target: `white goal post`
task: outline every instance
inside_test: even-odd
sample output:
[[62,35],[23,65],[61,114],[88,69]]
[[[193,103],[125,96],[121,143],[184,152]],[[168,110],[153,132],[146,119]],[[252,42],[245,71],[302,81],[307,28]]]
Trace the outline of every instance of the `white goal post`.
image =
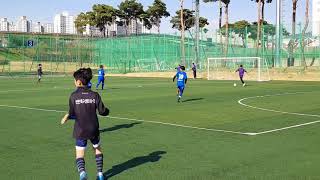
[[207,79],[210,80],[232,80],[239,79],[239,75],[234,72],[240,67],[238,66],[243,65],[243,68],[248,72],[245,76],[246,81],[247,80],[260,81],[270,81],[269,66],[267,61],[266,60],[259,57],[220,57],[216,58],[208,58],[207,61]]

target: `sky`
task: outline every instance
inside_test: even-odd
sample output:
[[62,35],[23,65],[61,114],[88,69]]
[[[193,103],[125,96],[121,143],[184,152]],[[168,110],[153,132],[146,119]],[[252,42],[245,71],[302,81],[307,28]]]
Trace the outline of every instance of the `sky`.
[[[73,15],[77,15],[81,12],[85,12],[90,10],[93,4],[107,4],[116,7],[122,0],[0,0],[0,17],[7,17],[9,21],[15,22],[21,16],[25,16],[34,22],[48,23],[52,23],[54,15],[66,11]],[[229,7],[229,21],[234,22],[240,20],[246,20],[250,22],[256,21],[257,17],[257,4],[249,0],[231,0]],[[218,28],[218,3],[204,3],[200,0],[201,4],[200,11],[200,15],[207,18],[210,24],[208,29],[212,30]],[[275,23],[276,17],[276,0],[275,0],[270,4],[266,4],[265,9],[265,18],[268,22]],[[291,7],[291,0],[282,0],[284,5],[283,12],[285,25],[291,23],[291,16],[292,12]],[[172,16],[179,8],[179,0],[163,0],[167,5],[168,10]],[[161,29],[161,33],[172,33],[176,31],[171,28],[170,17],[162,20]],[[303,21],[305,5],[303,0],[298,2],[297,19],[298,22]],[[136,0],[143,4],[146,8],[153,3],[153,0]],[[185,0],[185,8],[192,8],[192,0]]]

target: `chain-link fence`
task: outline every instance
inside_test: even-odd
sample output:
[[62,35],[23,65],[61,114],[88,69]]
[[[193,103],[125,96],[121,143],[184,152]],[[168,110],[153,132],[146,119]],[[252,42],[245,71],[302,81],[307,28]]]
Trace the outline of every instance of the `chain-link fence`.
[[[106,66],[109,73],[145,72],[162,71],[172,71],[178,64],[183,63],[189,68],[195,60],[195,44],[192,31],[187,31],[185,41],[185,59],[181,53],[181,42],[179,34],[167,35],[143,35],[124,37],[102,38],[95,38],[76,36],[49,35],[31,34],[7,33],[0,33],[0,75],[22,75],[35,74],[38,63],[42,63],[44,72],[50,74],[63,74],[72,72],[76,69],[83,66],[97,67],[100,63]],[[260,40],[257,41],[257,31],[255,27],[249,26],[240,28],[230,26],[228,36],[224,30],[211,32],[203,30],[201,33],[200,48],[200,60],[197,65],[201,70],[206,68],[207,58],[218,57],[260,57],[268,61],[271,68],[274,65],[276,48],[275,27],[271,25],[263,25]],[[298,24],[295,35],[292,34],[289,26],[283,28],[283,33],[281,37],[281,66],[286,67],[290,66],[297,67],[320,67],[320,35],[316,36],[312,34],[310,28],[303,32],[303,25]]]

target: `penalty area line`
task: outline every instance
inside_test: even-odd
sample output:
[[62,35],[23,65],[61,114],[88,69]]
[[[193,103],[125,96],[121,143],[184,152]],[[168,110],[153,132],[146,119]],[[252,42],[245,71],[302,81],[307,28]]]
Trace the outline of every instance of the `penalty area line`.
[[[157,124],[170,126],[184,128],[200,130],[205,131],[218,132],[225,133],[242,135],[251,136],[256,135],[256,133],[242,132],[228,130],[218,129],[206,128],[191,126],[178,124],[162,122],[158,121],[152,121],[140,119],[129,118],[123,117],[109,116],[105,118],[115,119],[126,120],[130,121],[143,122],[154,124]],[[12,108],[23,109],[48,112],[67,113],[64,111],[48,109],[37,108],[20,106],[6,105],[0,105],[0,107]]]
[[[243,98],[239,100],[238,99],[238,104],[239,104],[247,108],[255,109],[263,111],[271,112],[275,113],[293,115],[300,116],[311,117],[320,118],[320,115],[314,114],[310,114],[300,113],[281,111],[272,109],[268,109],[250,105],[244,103],[243,101],[250,99],[254,99],[268,97],[277,96],[290,95],[294,95],[299,94],[306,93],[308,92],[296,92],[294,93],[284,93],[259,96],[255,96]],[[320,120],[316,120],[318,121],[315,121],[304,123],[294,125],[280,128],[264,131],[253,133],[250,134],[252,135],[259,135],[271,133],[276,132],[297,128],[314,124],[319,123],[320,123]]]

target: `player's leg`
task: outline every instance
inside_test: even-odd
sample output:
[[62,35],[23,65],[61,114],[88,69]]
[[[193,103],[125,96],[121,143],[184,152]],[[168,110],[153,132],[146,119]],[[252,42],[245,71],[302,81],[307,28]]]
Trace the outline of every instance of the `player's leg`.
[[91,140],[95,152],[95,156],[97,168],[97,174],[98,180],[104,180],[103,169],[103,156],[102,149],[100,143],[100,137],[98,136],[92,139]]
[[104,85],[105,79],[103,79],[101,80],[102,84],[102,91],[104,89]]
[[101,82],[101,80],[102,79],[98,78],[98,83],[96,85],[96,90],[98,90],[98,88]]
[[85,158],[84,160],[85,151],[87,144],[87,140],[83,140],[77,139],[76,142],[76,163],[80,178],[80,180],[87,180],[87,174],[85,170]]
[[40,83],[41,79],[41,75],[38,75],[38,83]]
[[240,79],[243,85],[244,87],[245,85],[245,83],[243,79],[243,76],[240,76]]
[[180,98],[182,98],[184,90],[184,88],[186,87],[182,86],[180,88],[180,96],[179,94]]
[[177,102],[180,102],[180,89],[178,85],[177,90]]

